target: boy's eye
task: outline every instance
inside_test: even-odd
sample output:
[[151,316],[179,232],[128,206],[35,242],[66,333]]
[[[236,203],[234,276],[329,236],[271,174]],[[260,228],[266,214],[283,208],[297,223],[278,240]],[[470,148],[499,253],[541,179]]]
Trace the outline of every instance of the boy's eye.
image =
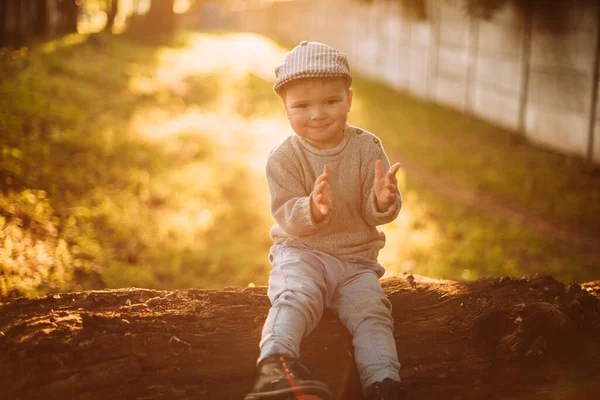
[[294,104],[294,108],[306,108],[307,106],[308,105],[304,103],[300,103],[295,105]]
[[327,101],[328,106],[329,105],[332,105],[338,102],[340,100],[336,99],[331,99]]

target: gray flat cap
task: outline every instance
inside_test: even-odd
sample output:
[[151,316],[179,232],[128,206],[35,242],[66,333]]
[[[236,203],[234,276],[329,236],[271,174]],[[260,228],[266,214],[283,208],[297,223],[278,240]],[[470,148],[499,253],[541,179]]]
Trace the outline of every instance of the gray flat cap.
[[276,81],[273,88],[275,92],[279,94],[282,86],[291,81],[304,78],[331,77],[345,77],[348,81],[349,86],[352,81],[352,77],[347,59],[345,55],[337,50],[322,43],[314,42],[302,41],[299,45],[286,54],[282,63],[275,68]]

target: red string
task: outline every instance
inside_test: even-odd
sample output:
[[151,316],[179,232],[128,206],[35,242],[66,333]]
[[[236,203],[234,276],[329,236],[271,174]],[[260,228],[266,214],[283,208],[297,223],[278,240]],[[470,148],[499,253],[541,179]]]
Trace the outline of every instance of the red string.
[[281,355],[280,359],[284,367],[284,371],[286,375],[286,377],[293,391],[296,398],[299,399],[302,394],[301,389],[297,387],[288,369],[287,364],[284,357],[282,356]]

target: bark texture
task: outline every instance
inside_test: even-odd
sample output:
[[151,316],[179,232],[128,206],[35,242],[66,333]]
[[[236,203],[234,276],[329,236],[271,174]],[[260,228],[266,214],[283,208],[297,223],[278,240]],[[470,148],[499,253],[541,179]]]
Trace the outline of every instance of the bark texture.
[[[261,330],[270,306],[265,287],[243,289],[163,291],[136,288],[51,295],[36,299],[16,299],[0,306],[0,399],[237,399],[241,399],[252,385]],[[518,279],[505,277],[468,282],[442,281],[409,276],[382,280],[384,290],[392,302],[395,321],[395,336],[402,367],[401,373],[412,399],[600,399],[600,281],[580,285],[564,285],[547,276]],[[333,314],[325,313],[321,325],[303,342],[302,355],[315,374],[330,385],[338,399],[362,399],[351,351],[351,338]]]

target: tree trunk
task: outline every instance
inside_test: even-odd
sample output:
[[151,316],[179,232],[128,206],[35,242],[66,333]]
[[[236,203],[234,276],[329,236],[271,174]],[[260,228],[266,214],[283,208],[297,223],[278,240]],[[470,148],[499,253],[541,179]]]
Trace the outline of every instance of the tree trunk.
[[49,33],[49,19],[48,4],[47,0],[40,0],[35,2],[35,7],[34,28],[36,36],[42,38],[46,38]]
[[174,0],[152,0],[150,9],[144,21],[146,26],[150,27],[155,34],[159,35],[171,35],[175,30],[175,14],[173,9],[174,7]]
[[0,0],[0,46],[4,46],[8,44],[8,0]]
[[108,13],[107,14],[107,21],[106,25],[104,29],[105,31],[110,32],[111,31],[114,24],[115,18],[119,10],[119,0],[107,0]]
[[23,10],[23,3],[19,1],[14,2],[15,12],[15,19],[13,40],[12,44],[16,47],[23,45],[24,41],[23,28],[24,21]]
[[77,32],[77,27],[78,7],[75,0],[62,0],[59,4],[61,15],[61,22],[60,31],[63,33],[72,33]]
[[[63,398],[68,399],[241,399],[252,386],[261,330],[270,306],[265,287],[243,289],[170,291],[128,289],[56,294],[36,299],[17,299],[0,305],[0,384],[7,399]],[[402,367],[401,373],[412,399],[592,399],[600,396],[600,282],[564,286],[550,277],[485,279],[469,282],[439,281],[410,277],[383,279],[383,287],[393,306],[395,336]],[[350,336],[334,315],[326,312],[318,328],[303,341],[302,356],[317,377],[330,385],[336,399],[357,400],[362,398],[352,357]]]
[[20,2],[22,15],[21,16],[21,33],[23,38],[23,42],[26,43],[30,42],[35,35],[36,37],[35,26],[35,19],[37,11],[37,0],[21,0]]

